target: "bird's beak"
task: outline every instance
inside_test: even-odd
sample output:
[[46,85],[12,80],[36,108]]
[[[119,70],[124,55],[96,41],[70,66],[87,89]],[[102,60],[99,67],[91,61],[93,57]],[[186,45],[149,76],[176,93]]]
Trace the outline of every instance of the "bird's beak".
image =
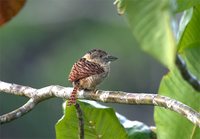
[[118,59],[119,58],[109,55],[107,57],[108,62],[109,61],[114,61]]

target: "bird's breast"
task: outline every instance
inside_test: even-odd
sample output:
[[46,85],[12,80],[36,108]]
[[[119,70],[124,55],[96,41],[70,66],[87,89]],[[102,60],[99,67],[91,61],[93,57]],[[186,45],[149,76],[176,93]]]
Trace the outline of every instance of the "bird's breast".
[[90,77],[85,78],[80,80],[79,83],[80,88],[90,90],[94,90],[98,84],[99,84],[107,77],[108,73],[109,72],[102,72],[104,73],[88,76]]

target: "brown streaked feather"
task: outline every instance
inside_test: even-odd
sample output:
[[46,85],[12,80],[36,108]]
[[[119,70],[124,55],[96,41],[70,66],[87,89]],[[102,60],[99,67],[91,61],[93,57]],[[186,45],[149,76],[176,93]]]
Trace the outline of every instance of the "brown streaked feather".
[[76,104],[76,100],[77,98],[76,97],[78,89],[79,89],[78,86],[75,86],[72,92],[68,101],[67,106],[72,106],[70,105]]
[[103,66],[102,68],[99,64],[95,63],[89,61],[84,58],[82,58],[74,64],[71,71],[69,75],[69,81],[73,82],[88,77],[92,75],[99,74],[103,73],[104,71]]

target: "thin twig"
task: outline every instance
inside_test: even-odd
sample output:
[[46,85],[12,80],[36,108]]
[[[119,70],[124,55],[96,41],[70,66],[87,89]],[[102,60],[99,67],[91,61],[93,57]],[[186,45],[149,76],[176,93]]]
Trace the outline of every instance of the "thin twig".
[[188,82],[195,90],[200,92],[200,82],[197,78],[197,77],[192,74],[187,68],[187,66],[183,59],[182,59],[180,55],[177,54],[176,57],[176,64],[184,80]]
[[76,102],[75,106],[77,114],[77,115],[79,122],[79,131],[80,139],[84,139],[84,125],[83,112],[81,109],[80,105],[77,103]]
[[[162,96],[156,94],[134,93],[128,93],[120,91],[108,91],[98,90],[94,92],[93,91],[87,92],[82,90],[78,92],[77,98],[81,99],[96,100],[94,101],[105,102],[113,103],[132,104],[153,105],[166,108],[180,114],[185,117],[189,120],[194,124],[200,127],[200,113],[194,110],[190,107],[176,100],[172,99],[168,97]],[[28,90],[33,90],[33,92],[28,91],[25,89],[20,89],[25,87],[23,86],[19,85],[18,84],[16,89],[21,90],[18,93],[14,91],[16,85],[12,87],[12,84],[0,81],[0,92],[3,91],[3,92],[12,94],[17,95],[17,94],[25,96],[31,98],[33,97],[38,100],[36,104],[35,101],[33,107],[38,103],[52,97],[58,97],[66,99],[69,99],[73,88],[66,88],[61,86],[55,85],[50,86],[40,89],[35,89],[30,87],[26,87],[24,88],[28,88]],[[10,121],[18,118],[24,114],[26,113],[21,113],[21,115],[9,120]],[[27,92],[32,95],[26,95]],[[0,116],[0,121],[2,118],[2,116]],[[4,117],[7,115],[5,113]],[[6,122],[4,119],[4,123]],[[14,92],[16,93],[11,93]]]

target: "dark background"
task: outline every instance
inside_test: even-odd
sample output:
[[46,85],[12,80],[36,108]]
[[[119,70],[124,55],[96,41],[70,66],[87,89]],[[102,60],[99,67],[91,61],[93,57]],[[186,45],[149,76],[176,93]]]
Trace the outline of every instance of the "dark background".
[[[82,56],[89,50],[95,48],[100,48],[120,58],[111,65],[111,74],[98,88],[105,90],[120,90],[130,92],[139,92],[156,93],[159,87],[159,83],[162,77],[167,71],[161,65],[148,55],[141,51],[130,30],[124,17],[117,14],[116,8],[113,4],[114,0],[29,0],[19,14],[7,24],[0,28],[0,80],[8,82],[30,86],[36,88],[41,88],[50,85],[56,84],[64,86],[71,86],[67,79],[73,63]],[[37,105],[35,109],[24,116],[14,121],[0,126],[0,139],[42,139],[46,138],[51,139],[55,138],[55,124],[62,115],[62,104],[63,100],[58,98],[54,98],[45,101]],[[153,106],[147,106],[125,105],[119,104],[103,104],[114,108],[118,112],[131,120],[136,120],[141,121],[149,125],[154,125],[153,116]],[[15,109],[26,102],[27,98],[0,93],[0,115]]]

